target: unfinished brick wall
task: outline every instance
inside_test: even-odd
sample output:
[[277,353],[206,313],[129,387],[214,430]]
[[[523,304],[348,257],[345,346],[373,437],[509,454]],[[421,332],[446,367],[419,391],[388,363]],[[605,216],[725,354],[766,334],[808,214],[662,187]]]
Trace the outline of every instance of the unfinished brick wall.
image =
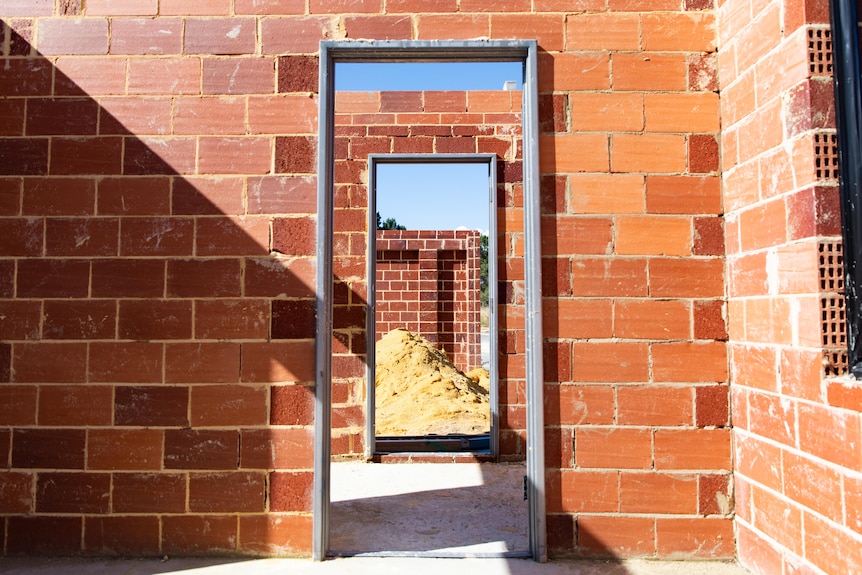
[[[149,0],[121,3],[102,0],[6,0],[0,3],[3,28],[0,73],[0,270],[0,339],[0,452],[8,470],[0,478],[3,552],[72,554],[309,553],[311,530],[315,216],[318,41],[325,38],[423,39],[529,38],[538,40],[540,99],[548,531],[551,553],[685,558],[734,556],[724,314],[722,210],[718,185],[718,99],[715,82],[715,18],[711,1],[635,3],[618,0],[573,4],[556,0],[327,1]],[[364,233],[363,162],[378,140],[370,125],[354,135],[345,125],[339,127],[337,177],[334,397],[333,438],[360,452],[357,411],[337,412],[353,400],[364,372]],[[522,456],[525,409],[521,165],[510,141],[480,132],[424,139],[393,122],[401,95],[367,113],[394,131],[381,138],[393,146],[427,146],[429,140],[508,154],[500,179],[501,300],[502,450]],[[469,102],[446,125],[470,118]],[[749,101],[732,95],[725,101],[744,109]]]
[[860,384],[833,377],[846,369],[846,343],[843,339],[843,300],[837,160],[828,3],[808,1],[791,6],[780,2],[752,3],[729,0],[718,9],[721,44],[719,65],[722,92],[724,197],[726,216],[730,347],[736,468],[735,481],[739,557],[743,565],[757,573],[806,572],[846,573],[862,571],[862,522],[860,518],[862,454]]
[[480,331],[480,234],[476,231],[435,230],[425,231],[382,230],[377,232],[376,281],[376,334],[378,339],[393,329],[402,328],[421,335],[442,349],[455,366],[465,372],[482,365]]
[[369,154],[494,153],[498,158],[498,244],[499,320],[500,452],[504,459],[521,459],[525,457],[525,424],[523,310],[523,264],[522,195],[520,91],[392,91],[388,92],[337,92],[335,100],[335,178],[336,186],[334,264],[336,272],[335,337],[339,343],[334,352],[338,358],[334,364],[332,446],[333,454],[346,456],[362,454],[364,448],[365,418],[365,256],[367,232],[367,159]]

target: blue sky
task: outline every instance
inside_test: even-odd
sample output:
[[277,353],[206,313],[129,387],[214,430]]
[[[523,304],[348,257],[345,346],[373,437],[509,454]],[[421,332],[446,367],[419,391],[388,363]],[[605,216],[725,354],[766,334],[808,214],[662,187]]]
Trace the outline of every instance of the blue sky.
[[[489,207],[487,166],[482,164],[379,164],[377,168],[377,206],[382,219],[393,218],[409,229],[477,229],[487,233],[488,227]],[[522,64],[518,62],[494,63],[384,63],[366,64],[340,63],[336,64],[335,81],[336,90],[353,91],[437,90],[501,90],[505,81],[513,80],[517,82],[517,90],[522,88]]]
[[496,62],[474,63],[373,63],[369,64],[347,63],[336,64],[335,83],[335,90],[354,91],[431,90],[498,90],[503,88],[503,83],[508,80],[516,81],[518,90],[522,85],[522,64],[518,62]]
[[488,164],[377,164],[377,206],[383,220],[391,217],[409,229],[475,229],[487,233],[490,206]]

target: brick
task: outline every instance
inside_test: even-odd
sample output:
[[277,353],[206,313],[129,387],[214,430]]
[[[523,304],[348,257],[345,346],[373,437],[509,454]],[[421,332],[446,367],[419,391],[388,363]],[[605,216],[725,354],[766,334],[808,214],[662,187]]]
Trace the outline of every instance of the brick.
[[195,339],[265,339],[269,336],[270,316],[270,306],[268,301],[262,300],[237,299],[233,300],[204,300],[195,302]]
[[571,14],[566,17],[566,50],[637,50],[641,48],[639,39],[640,31],[639,19],[637,14],[611,13],[607,14]]
[[726,429],[662,429],[655,432],[655,468],[659,470],[709,470],[714,471],[731,469],[730,450],[730,431]]
[[686,144],[684,136],[673,134],[614,134],[611,140],[610,158],[612,172],[681,172],[685,170],[686,162]]
[[116,303],[111,301],[95,301],[91,300],[79,301],[46,301],[43,313],[44,317],[43,334],[44,339],[109,339],[115,336],[116,310]]
[[263,54],[310,54],[318,51],[320,41],[337,35],[338,19],[331,16],[312,16],[303,17],[263,18],[261,25],[261,42]]
[[704,427],[711,426],[724,427],[728,425],[730,414],[728,391],[726,386],[715,385],[717,386],[700,386],[695,388],[695,420],[698,427]]
[[123,256],[191,256],[193,251],[194,233],[193,234],[194,221],[189,218],[178,218],[156,217],[148,218],[137,217],[124,219],[121,226],[120,243],[120,250]]
[[243,513],[264,512],[266,497],[266,478],[264,473],[244,472],[230,472],[226,473],[191,473],[189,479],[189,511],[194,512],[211,513],[215,512],[234,513]]
[[244,182],[242,178],[206,178],[189,177],[176,180],[172,189],[171,212],[176,215],[239,215],[245,212],[243,204]]
[[36,422],[36,396],[37,388],[34,386],[4,386],[0,388],[0,420],[5,426],[26,425],[34,425]]
[[88,381],[95,382],[145,383],[157,383],[162,381],[163,359],[164,351],[161,343],[128,342],[92,342],[89,347],[90,351]]
[[48,138],[28,139],[24,140],[16,138],[0,138],[0,175],[48,175]]
[[36,218],[5,218],[0,221],[0,233],[5,240],[0,248],[0,253],[4,256],[41,256],[43,240],[43,220]]
[[624,513],[681,514],[693,514],[697,512],[698,494],[697,476],[689,475],[666,474],[653,472],[639,473],[624,473],[620,474],[619,500],[620,511]]
[[54,12],[54,0],[9,0],[4,3],[3,8],[4,16],[24,16],[28,17],[41,16],[53,16]]
[[[136,18],[132,19],[116,18],[112,20],[110,44],[109,53],[114,54],[145,55],[165,55],[180,54],[182,50],[182,31],[183,21],[178,18],[159,17],[161,18]],[[92,8],[88,4],[88,13]]]
[[491,17],[491,37],[499,39],[519,38],[530,39],[535,39],[543,50],[550,51],[563,51],[566,42],[564,16],[555,14],[546,15],[538,14],[503,14],[493,13]]
[[[603,214],[644,213],[644,177],[638,174],[574,174],[569,176],[571,190],[568,196],[569,212],[577,214]],[[612,196],[606,192],[612,188],[614,192]]]
[[223,138],[212,137],[200,139],[198,169],[200,174],[266,174],[270,172],[272,159],[272,145],[269,139],[263,138]]
[[852,572],[862,569],[862,559],[858,555],[859,538],[857,533],[852,533],[836,528],[833,523],[825,521],[817,516],[810,514],[806,514],[804,519],[806,528],[804,537],[805,555],[811,562],[820,567],[826,572],[834,572],[835,570],[848,569]]
[[165,15],[206,15],[213,16],[230,15],[230,0],[160,0],[160,14]]
[[246,130],[245,121],[245,113],[246,103],[244,99],[235,97],[222,97],[190,98],[175,98],[174,103],[173,133],[177,135],[244,135]]
[[623,338],[646,339],[681,339],[690,337],[690,315],[688,305],[680,301],[628,300],[615,303],[613,318],[615,336]]
[[17,468],[76,469],[84,469],[84,461],[85,431],[68,429],[17,429],[13,431],[12,467]]
[[137,556],[158,554],[160,546],[160,529],[158,517],[113,516],[111,517],[90,517],[86,518],[84,545],[85,552],[107,555]]
[[189,94],[199,94],[201,82],[201,64],[198,58],[176,57],[174,58],[140,59],[131,59],[129,64],[128,79],[128,94],[172,95]]
[[632,132],[644,130],[644,100],[642,95],[634,93],[582,93],[569,95],[569,99],[571,106],[571,127],[573,131],[615,131]]
[[314,264],[306,259],[298,258],[292,261],[281,260],[273,258],[248,258],[246,262],[245,279],[245,296],[250,297],[292,297],[303,298],[312,297],[314,293],[310,286],[314,285]]
[[4,340],[36,340],[40,338],[40,326],[42,312],[40,303],[32,301],[10,301],[0,301],[0,337]]
[[675,558],[682,557],[704,559],[727,559],[736,557],[735,535],[733,521],[728,518],[657,518],[656,523],[657,552],[659,557]]
[[182,260],[169,260],[167,270],[167,296],[183,298],[194,297],[236,297],[240,295],[241,289],[241,276],[240,261],[236,259],[186,259]]
[[313,473],[309,471],[302,471],[298,472],[274,472],[270,474],[270,509],[275,512],[288,511],[311,511],[313,491]]
[[93,55],[108,54],[108,21],[104,18],[47,18],[39,21],[37,47],[40,53],[44,55],[68,55],[72,54],[87,55]]
[[727,366],[727,355],[724,343],[720,342],[695,342],[691,343],[681,342],[679,343],[657,343],[652,346],[653,366],[653,374],[656,381],[666,381],[683,382],[687,381],[708,382],[722,382],[727,380],[728,373]]
[[616,233],[615,252],[621,255],[655,255],[684,256],[691,253],[691,220],[685,217],[663,216],[621,216],[616,218]]
[[309,136],[284,136],[276,138],[275,155],[275,171],[279,173],[312,173],[316,172],[317,154],[317,143],[316,138]]
[[[99,128],[101,134],[128,135],[132,133],[138,136],[162,136],[167,135],[171,132],[172,109],[172,102],[170,98],[163,97],[129,98],[115,98],[108,97],[100,99],[100,123]],[[129,150],[129,154],[135,154],[126,165],[130,167],[135,166],[139,172],[146,164],[146,155],[144,146],[138,142]],[[155,158],[150,158],[149,162],[154,168],[159,165]],[[168,143],[155,141],[160,146]],[[162,168],[163,173],[167,173],[166,168]],[[126,179],[133,183],[131,178]]]
[[[711,11],[702,13],[679,13],[647,14],[641,17],[642,48],[649,51],[676,51],[709,52],[714,51],[716,41],[715,18]],[[667,34],[668,29],[674,30],[674,34]]]
[[275,92],[275,64],[272,58],[248,57],[244,58],[204,58],[202,73],[202,94],[230,95],[235,94],[266,94]]
[[183,513],[186,508],[186,475],[161,472],[153,473],[113,473],[112,478],[112,512],[117,513]]
[[87,466],[88,470],[137,470],[141,471],[161,469],[163,432],[159,430],[145,429],[138,430],[116,429],[91,429],[88,435]]
[[646,199],[647,211],[651,213],[678,214],[719,214],[721,210],[720,179],[716,177],[660,176],[646,176]]
[[582,515],[578,517],[578,547],[581,554],[589,556],[652,556],[655,552],[655,519],[647,517],[631,517],[597,516]]
[[120,174],[122,167],[122,139],[117,137],[70,137],[52,139],[51,158],[51,175],[103,175],[108,176]]
[[733,510],[732,484],[733,480],[731,476],[725,475],[700,475],[698,481],[699,500],[698,507],[699,513],[705,515],[715,515],[719,514],[726,515]]
[[380,40],[407,40],[412,39],[412,18],[407,16],[374,15],[376,16],[343,16],[344,31],[347,38],[356,39],[362,39],[366,38]]
[[18,383],[80,383],[85,381],[86,349],[87,343],[16,343],[13,348],[12,363],[13,367],[12,380]]
[[241,535],[240,544],[243,549],[258,553],[262,553],[281,556],[286,555],[309,554],[311,547],[312,519],[308,515],[285,514],[269,514],[262,515],[249,515],[240,517]]
[[271,213],[314,213],[316,209],[316,178],[311,176],[301,176],[299,177],[277,177],[249,178],[248,189],[248,212],[252,214]]
[[295,55],[278,57],[278,92],[282,93],[289,92],[318,92],[319,59],[314,56]]
[[608,142],[606,134],[582,134],[550,135],[540,136],[540,173],[547,174],[607,171],[609,164]]
[[192,323],[192,304],[188,301],[160,300],[131,300],[121,302],[119,308],[118,333],[120,338],[136,340],[186,339],[191,337]]
[[25,100],[5,100],[0,103],[0,136],[24,136],[25,107]]
[[684,54],[662,53],[650,53],[638,52],[636,53],[616,53],[612,54],[613,68],[613,88],[617,90],[636,91],[640,90],[649,91],[683,91],[687,85],[687,63]]
[[162,520],[162,552],[177,555],[211,555],[216,554],[235,553],[238,536],[237,528],[238,520],[235,515],[186,515],[182,516],[165,516]]
[[858,414],[824,407],[819,405],[798,403],[798,439],[801,450],[836,464],[853,469],[858,469],[862,460],[862,448],[858,441],[860,430],[860,419]]
[[723,267],[721,259],[696,259],[659,258],[650,260],[649,277],[649,287],[650,295],[654,297],[697,297],[704,298],[721,296],[723,292]]
[[114,256],[118,255],[119,237],[119,220],[115,218],[95,218],[91,219],[77,218],[51,218],[45,222],[45,255],[53,257],[63,256],[82,257]]
[[[56,63],[55,96],[82,96],[91,97],[99,95],[125,95],[127,58],[117,57],[65,56],[57,59]],[[106,133],[100,126],[102,135]],[[101,106],[105,105],[100,101]]]
[[235,5],[235,13],[239,15],[280,15],[305,14],[305,0],[236,0]]
[[272,386],[271,410],[270,421],[271,425],[309,425],[313,422],[314,406],[314,391],[312,387],[300,385]]
[[4,472],[0,477],[0,510],[5,514],[31,514],[33,511],[33,501],[32,492],[33,476],[29,473]]
[[201,469],[224,470],[237,468],[239,459],[238,432],[232,431],[181,429],[183,430],[165,430],[164,465],[166,469]]
[[575,462],[578,467],[593,468],[642,469],[649,468],[652,464],[652,442],[651,433],[646,429],[618,428],[578,428],[575,432]]
[[684,387],[650,386],[628,386],[617,389],[617,423],[624,425],[674,426],[691,425],[693,420],[692,392],[690,388]]
[[3,68],[0,72],[0,96],[50,96],[52,92],[52,85],[53,67],[47,60],[39,59],[5,59]]
[[781,545],[796,553],[802,553],[802,541],[799,535],[802,528],[802,514],[801,509],[783,498],[777,497],[775,493],[752,486],[751,491],[752,506],[755,511],[754,518],[754,526]]
[[269,429],[249,429],[241,431],[241,469],[310,469],[313,465],[313,434],[311,428],[271,428]]
[[316,251],[316,222],[313,218],[301,217],[297,218],[278,218],[273,220],[273,250],[280,253],[291,256],[314,255]]
[[165,284],[165,262],[157,260],[137,259],[126,259],[122,260],[97,260],[93,262],[92,279],[92,297],[160,297],[164,294]]
[[177,138],[153,138],[127,139],[123,167],[123,173],[133,175],[165,175],[190,174],[195,172],[196,152],[196,143],[194,138]]
[[31,516],[11,516],[8,520],[9,525],[6,546],[6,551],[11,555],[75,555],[80,553],[81,547],[83,517],[65,517],[29,515]]
[[316,304],[315,300],[274,300],[272,306],[272,339],[300,339],[313,338],[315,334]]
[[25,215],[71,216],[92,215],[95,210],[95,182],[74,178],[29,178],[25,181],[23,194],[22,211]]
[[184,53],[189,54],[237,55],[254,53],[256,37],[256,21],[252,18],[187,18],[185,22],[184,45]]
[[200,256],[258,255],[269,253],[270,233],[270,222],[268,218],[252,216],[204,218],[197,220],[196,243],[196,253]]
[[561,473],[560,498],[560,503],[557,509],[551,504],[549,511],[555,510],[570,513],[615,512],[619,510],[619,472],[583,471],[570,471],[566,470]]
[[646,122],[646,132],[717,132],[719,128],[718,94],[712,93],[699,93],[695,94],[644,94],[644,110]]
[[17,178],[0,178],[0,214],[7,216],[13,216],[20,214],[21,196],[21,180]]
[[184,387],[168,387],[140,386],[138,387],[118,387],[115,392],[114,421],[115,425],[140,426],[170,426],[185,427],[189,426],[188,414],[189,389]]
[[193,426],[208,426],[265,425],[268,420],[267,392],[265,388],[257,388],[233,385],[221,386],[196,386],[192,388],[191,399],[191,420]]
[[113,390],[108,386],[78,385],[71,386],[46,386],[41,389],[39,396],[38,408],[39,412],[38,420],[40,425],[60,427],[97,426],[111,425],[112,419]]
[[546,523],[548,530],[548,540],[547,540],[549,555],[552,559],[558,556],[564,556],[572,552],[574,545],[574,534],[575,532],[574,519],[571,515],[557,515],[549,514],[546,518]]
[[586,258],[573,260],[573,295],[578,296],[636,296],[646,296],[648,291],[646,266],[644,262],[638,259],[628,258]]
[[[458,39],[467,39],[490,36],[490,15],[465,13],[453,14],[423,14],[416,15],[416,38],[421,40],[445,38]],[[415,11],[415,7],[411,2],[410,12]],[[397,11],[389,8],[389,1],[386,8],[391,12]]]

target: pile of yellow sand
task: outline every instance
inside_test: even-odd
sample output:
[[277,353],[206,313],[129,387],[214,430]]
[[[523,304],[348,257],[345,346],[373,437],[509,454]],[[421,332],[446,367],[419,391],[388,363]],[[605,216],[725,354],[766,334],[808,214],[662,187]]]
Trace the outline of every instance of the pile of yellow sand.
[[466,375],[453,366],[444,351],[438,349],[425,338],[402,329],[396,329],[383,336],[376,345],[376,436],[418,436],[434,434],[477,434],[488,433],[490,428],[490,414],[488,394],[489,384],[488,372],[481,368],[473,369]]

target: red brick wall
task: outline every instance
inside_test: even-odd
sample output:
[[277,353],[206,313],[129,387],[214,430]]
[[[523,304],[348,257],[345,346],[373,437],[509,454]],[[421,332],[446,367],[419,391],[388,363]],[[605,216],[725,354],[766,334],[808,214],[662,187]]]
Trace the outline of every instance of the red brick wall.
[[[317,91],[317,43],[324,38],[435,39],[534,38],[539,44],[546,423],[548,533],[552,554],[682,557],[733,557],[722,228],[718,157],[719,113],[715,69],[715,14],[710,0],[667,3],[451,0],[424,4],[406,0],[343,2],[141,0],[122,4],[100,0],[7,0],[0,5],[3,28],[0,79],[0,249],[0,456],[8,470],[0,479],[3,553],[308,553],[310,546]],[[395,94],[375,102],[363,129],[340,123],[337,140],[335,337],[333,440],[360,452],[361,411],[349,410],[364,376],[364,159],[380,140],[407,147],[446,144],[505,154],[498,193],[501,254],[501,441],[504,454],[523,455],[525,416],[523,248],[521,166],[513,135],[478,131],[469,98],[458,112],[426,110],[403,125],[429,125],[426,113],[467,132],[406,138],[398,109],[406,96]],[[724,103],[743,112],[765,100],[730,90]],[[740,142],[760,142],[774,133],[752,128]],[[492,125],[519,123],[517,112],[505,112]],[[725,164],[738,148],[725,137]]]
[[724,204],[726,213],[730,349],[735,452],[736,519],[740,562],[755,573],[854,572],[862,570],[862,524],[858,515],[862,458],[860,384],[833,378],[846,368],[840,251],[840,222],[828,3],[808,1],[791,6],[780,2],[752,3],[727,0],[718,11],[721,48],[719,62],[722,95]]
[[446,230],[428,231],[404,231],[388,230],[377,232],[376,305],[376,333],[378,339],[393,329],[402,328],[421,335],[445,351],[454,365],[465,372],[482,365],[480,343],[480,305],[479,232]]

